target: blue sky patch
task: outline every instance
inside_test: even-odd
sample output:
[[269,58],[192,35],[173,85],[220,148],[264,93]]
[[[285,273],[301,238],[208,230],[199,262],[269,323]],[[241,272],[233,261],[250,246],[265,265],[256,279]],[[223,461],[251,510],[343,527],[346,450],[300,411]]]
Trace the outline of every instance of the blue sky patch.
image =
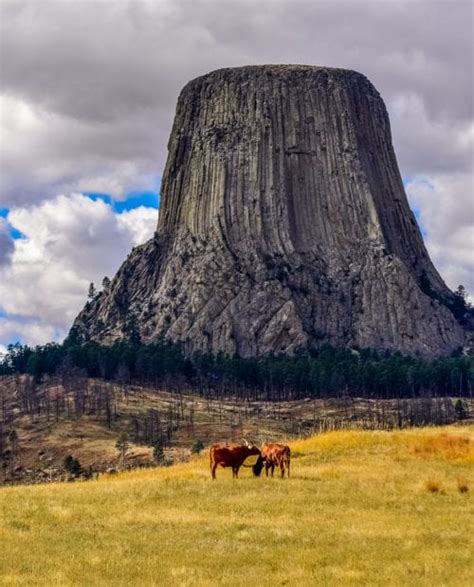
[[[422,222],[421,215],[421,211],[410,203],[410,207],[414,214],[423,237],[426,238],[428,237],[428,233],[425,227]],[[434,186],[426,179],[421,179],[421,181],[418,177],[416,181],[422,183],[428,187],[429,189],[434,191]],[[414,181],[411,177],[407,176],[403,178],[403,184],[406,190],[410,184]]]
[[8,231],[11,237],[15,240],[26,238],[24,234],[13,226],[9,224],[8,227]]
[[146,207],[159,208],[159,193],[151,191],[135,191],[129,193],[126,200],[120,201],[114,201],[113,206],[114,210],[119,213],[143,206]]
[[1,208],[0,211],[0,217],[3,218],[7,219],[7,230],[12,239],[16,240],[18,239],[25,238],[25,236],[22,232],[17,229],[12,225],[10,223],[8,220],[9,208]]
[[150,207],[158,209],[159,205],[159,193],[156,191],[142,191],[139,190],[130,192],[125,200],[115,200],[109,195],[104,193],[88,192],[84,192],[85,195],[94,201],[101,200],[108,205],[110,205],[114,212],[119,213],[126,211],[132,210],[141,206],[146,207]]
[[419,227],[423,237],[426,238],[428,237],[428,233],[421,220],[421,214],[420,210],[412,206],[412,210],[416,218]]

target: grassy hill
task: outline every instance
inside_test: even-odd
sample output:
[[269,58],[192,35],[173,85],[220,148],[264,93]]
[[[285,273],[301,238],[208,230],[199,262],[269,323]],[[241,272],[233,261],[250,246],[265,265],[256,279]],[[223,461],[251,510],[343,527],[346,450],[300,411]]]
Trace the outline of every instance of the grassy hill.
[[241,470],[241,478],[233,482],[230,471],[219,469],[217,482],[211,482],[207,454],[170,468],[137,470],[80,483],[0,488],[1,523],[0,582],[7,585],[298,585],[324,584],[473,585],[474,577],[470,558],[474,547],[472,532],[472,508],[474,427],[447,427],[388,432],[335,431],[292,443],[292,479],[252,478],[249,468]]

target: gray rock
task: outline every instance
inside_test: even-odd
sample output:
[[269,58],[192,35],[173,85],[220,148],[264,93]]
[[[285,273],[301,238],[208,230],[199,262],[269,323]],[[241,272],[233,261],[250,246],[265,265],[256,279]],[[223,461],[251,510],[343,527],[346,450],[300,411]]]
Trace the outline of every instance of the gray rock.
[[336,346],[369,347],[430,355],[446,355],[465,342],[465,332],[448,308],[452,295],[429,259],[413,213],[409,209],[391,141],[389,119],[381,96],[364,76],[354,71],[308,66],[253,66],[215,71],[188,83],[179,96],[161,192],[161,206],[157,233],[149,242],[133,249],[108,288],[87,305],[73,324],[86,337],[106,344],[125,338],[136,328],[144,342],[155,341],[161,336],[182,344],[187,351],[211,351],[253,356],[273,352],[292,353],[300,347],[329,343]]

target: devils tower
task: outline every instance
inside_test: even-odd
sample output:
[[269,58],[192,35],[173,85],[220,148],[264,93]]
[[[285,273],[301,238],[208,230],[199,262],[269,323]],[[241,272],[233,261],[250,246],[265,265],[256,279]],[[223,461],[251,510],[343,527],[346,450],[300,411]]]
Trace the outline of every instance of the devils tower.
[[453,296],[430,261],[414,216],[408,205],[392,144],[388,114],[379,93],[362,74],[348,70],[308,66],[271,65],[222,69],[188,82],[179,96],[162,185],[158,227],[153,239],[133,250],[105,291],[89,302],[74,323],[83,337],[107,344],[138,333],[143,342],[151,342],[163,337],[182,344],[186,351],[238,353],[242,356],[256,356],[273,352],[292,353],[299,348],[316,347],[326,343],[336,346],[394,349],[413,354],[444,355],[463,344],[466,334],[448,307]]

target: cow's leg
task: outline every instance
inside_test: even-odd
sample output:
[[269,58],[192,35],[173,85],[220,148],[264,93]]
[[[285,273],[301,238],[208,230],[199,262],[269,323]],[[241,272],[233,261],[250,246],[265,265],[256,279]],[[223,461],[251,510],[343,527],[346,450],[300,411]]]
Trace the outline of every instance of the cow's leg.
[[285,472],[285,466],[284,461],[282,461],[280,462],[281,478],[284,478]]
[[270,466],[270,464],[267,460],[265,464],[265,469],[266,477],[268,477],[268,473]]
[[271,476],[273,479],[274,473],[275,465],[272,461],[271,466]]
[[287,475],[289,479],[290,476],[290,461],[288,458],[287,465]]
[[216,473],[217,463],[213,463],[211,467],[211,475],[213,480],[216,480]]
[[239,467],[237,467],[239,466],[235,467],[235,478],[237,479],[238,477]]

